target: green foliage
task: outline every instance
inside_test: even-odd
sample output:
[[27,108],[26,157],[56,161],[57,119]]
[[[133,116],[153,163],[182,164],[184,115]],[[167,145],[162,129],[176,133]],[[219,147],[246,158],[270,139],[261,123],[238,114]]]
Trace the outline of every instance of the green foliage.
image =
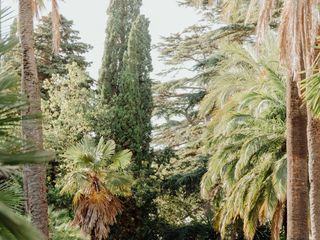
[[119,93],[112,104],[112,110],[113,120],[111,123],[111,135],[118,144],[124,148],[128,148],[133,152],[135,164],[134,165],[136,175],[143,166],[147,168],[148,164],[149,145],[151,140],[151,124],[152,104],[151,81],[149,74],[152,70],[150,51],[151,51],[151,39],[148,31],[149,21],[143,16],[139,16],[133,24],[128,41],[128,49],[124,57],[124,64],[119,85]]
[[53,208],[49,208],[49,209],[50,231],[52,236],[52,240],[87,240],[89,239],[81,234],[80,229],[72,225],[71,218],[68,210],[62,209],[64,210],[54,210]]
[[69,148],[63,156],[66,159],[67,165],[66,164],[67,173],[61,181],[62,188],[61,193],[65,192],[77,195],[77,193],[81,193],[91,180],[90,174],[94,173],[100,180],[102,185],[113,194],[123,196],[131,195],[131,186],[133,182],[133,176],[126,170],[129,166],[132,154],[129,150],[123,150],[119,152],[115,153],[115,142],[110,140],[105,143],[102,137],[96,146],[93,138],[85,137],[81,142],[74,146]]
[[92,103],[93,95],[93,91],[90,89],[92,80],[76,63],[67,66],[68,71],[68,75],[64,76],[56,75],[50,80],[44,82],[44,89],[48,92],[49,99],[43,101],[43,110],[44,112],[46,125],[44,125],[45,129],[45,144],[48,148],[52,148],[60,152],[67,147],[71,146],[81,139],[87,134],[92,131],[92,128],[89,119],[92,110],[93,102]]
[[115,153],[115,144],[112,140],[105,142],[102,137],[97,145],[92,138],[86,137],[80,143],[68,149],[64,155],[67,165],[66,164],[67,173],[61,181],[61,193],[69,193],[73,195],[73,205],[75,209],[75,215],[73,223],[79,226],[84,233],[91,236],[92,239],[106,239],[110,233],[110,228],[116,221],[116,216],[122,212],[123,206],[117,196],[130,196],[133,183],[133,177],[127,169],[130,163],[132,152],[125,150]]
[[211,225],[209,224],[197,223],[193,223],[191,224],[187,224],[183,226],[175,226],[163,224],[162,229],[163,230],[162,235],[162,239],[167,240],[175,239],[176,240],[204,240],[219,239],[217,235],[214,232]]
[[108,20],[106,32],[106,37],[103,57],[98,82],[100,92],[104,99],[111,100],[114,95],[118,93],[121,80],[121,75],[124,65],[123,66],[124,55],[128,48],[128,43],[129,35],[133,23],[139,14],[142,1],[140,0],[121,0],[123,1],[112,0],[109,5],[108,12]]
[[49,80],[44,80],[43,89],[47,92],[48,99],[42,101],[42,106],[44,118],[44,146],[57,152],[56,159],[50,163],[48,171],[48,179],[50,184],[54,185],[58,174],[64,172],[64,166],[59,164],[60,154],[67,148],[81,140],[83,136],[92,132],[93,132],[93,123],[91,119],[93,115],[93,110],[95,102],[93,97],[94,93],[91,89],[92,79],[79,67],[74,63],[65,67],[68,71],[68,75],[61,76],[59,75],[55,75]]
[[319,94],[320,82],[320,78],[319,73],[315,73],[317,74],[314,74],[310,77],[302,81],[301,82],[302,98],[303,96],[304,100],[308,105],[314,116],[319,117],[320,113],[320,101]]
[[49,15],[41,18],[39,23],[35,31],[35,53],[37,61],[39,77],[40,80],[48,79],[50,80],[53,75],[58,75],[63,76],[68,74],[68,68],[65,67],[71,64],[76,63],[78,67],[84,70],[91,64],[86,60],[84,56],[92,47],[89,45],[80,41],[79,31],[73,29],[73,21],[68,20],[64,16],[60,16],[60,30],[61,39],[60,48],[58,53],[54,53],[52,49],[52,17]]
[[150,54],[151,50],[151,38],[149,32],[149,20],[142,15],[138,15],[132,24],[128,38],[126,51],[124,55],[122,67],[117,85],[117,93],[110,102],[110,108],[111,120],[110,124],[111,136],[121,148],[127,148],[131,150],[133,154],[133,163],[131,167],[133,173],[137,179],[133,187],[134,194],[131,199],[125,201],[125,210],[118,220],[119,225],[115,226],[111,235],[111,239],[143,239],[155,239],[159,230],[157,211],[154,200],[159,188],[157,179],[154,175],[154,171],[152,167],[152,155],[150,150],[151,132],[152,128],[151,123],[151,117],[153,108],[153,104],[151,87],[152,83],[149,75],[152,70],[151,58]]
[[160,193],[156,196],[156,201],[160,219],[164,222],[161,233],[162,239],[215,239],[216,235],[212,227],[212,212],[208,201],[201,199],[200,192],[200,182],[203,175],[206,171],[207,162],[209,157],[203,147],[205,143],[203,137],[206,130],[206,119],[198,116],[199,104],[206,94],[201,73],[205,71],[207,62],[215,51],[216,43],[212,41],[213,31],[210,21],[203,21],[202,23],[187,28],[181,32],[163,38],[163,42],[158,45],[162,59],[169,68],[163,73],[164,75],[186,70],[190,71],[192,77],[171,80],[154,86],[154,97],[155,107],[154,116],[157,120],[154,129],[152,143],[155,147],[155,157],[160,154],[162,162],[158,160],[157,175],[161,180],[160,185]]
[[[34,36],[35,40],[35,54],[37,63],[39,79],[42,83],[46,79],[50,81],[53,75],[57,75],[64,76],[68,74],[68,68],[65,67],[70,64],[75,63],[83,70],[91,64],[85,60],[84,56],[92,47],[89,45],[80,41],[79,31],[73,29],[73,22],[61,15],[61,23],[60,27],[61,41],[59,53],[54,53],[52,49],[52,20],[51,16],[45,16],[41,18],[35,30]],[[18,75],[21,71],[21,59],[20,46],[18,45],[8,53],[4,57],[5,64],[15,70]],[[11,31],[11,35],[16,36],[16,27],[17,23],[16,21],[12,24]]]
[[[215,219],[217,228],[225,235],[229,225],[239,218],[243,219],[243,229],[246,237],[251,240],[254,236],[258,225],[272,220],[273,215],[277,207],[286,201],[286,167],[285,144],[285,84],[277,60],[276,53],[271,52],[268,43],[265,51],[257,58],[250,49],[235,45],[224,45],[221,50],[225,58],[215,68],[215,73],[209,86],[208,94],[204,99],[202,107],[208,108],[207,102],[213,101],[216,107],[209,126],[208,143],[212,156],[208,165],[208,171],[204,176],[201,184],[203,197],[215,201],[218,190],[222,189],[224,196],[218,207]],[[269,43],[276,42],[271,38]],[[202,113],[208,110],[203,109]]]

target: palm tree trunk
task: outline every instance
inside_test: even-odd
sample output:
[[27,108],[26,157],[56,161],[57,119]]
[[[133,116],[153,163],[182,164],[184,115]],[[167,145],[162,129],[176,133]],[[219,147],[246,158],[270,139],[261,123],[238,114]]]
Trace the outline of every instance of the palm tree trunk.
[[[26,96],[28,104],[22,114],[23,119],[22,124],[22,136],[28,143],[32,143],[35,149],[42,149],[43,147],[42,124],[40,118],[36,119],[28,120],[28,117],[34,117],[41,114],[41,109],[40,88],[37,74],[37,70],[34,52],[33,27],[33,19],[32,0],[19,0],[19,29],[22,52],[22,77],[21,82],[23,94]],[[38,165],[28,164],[24,166],[24,181],[25,193],[27,200],[28,211],[30,211],[32,223],[42,232],[46,239],[48,239],[48,210],[46,194],[46,169],[44,165]]]
[[297,83],[291,75],[287,82],[287,147],[288,169],[287,196],[287,228],[288,232],[287,237],[288,240],[309,240],[308,223],[308,157],[307,134],[307,116],[306,107],[302,106],[302,101],[299,95]]
[[283,204],[280,202],[278,202],[275,212],[273,215],[271,227],[271,240],[280,240],[280,233],[282,225],[283,217]]
[[308,135],[309,157],[309,172],[310,194],[310,212],[311,228],[312,240],[316,240],[320,239],[320,120],[313,118],[310,112],[308,112]]

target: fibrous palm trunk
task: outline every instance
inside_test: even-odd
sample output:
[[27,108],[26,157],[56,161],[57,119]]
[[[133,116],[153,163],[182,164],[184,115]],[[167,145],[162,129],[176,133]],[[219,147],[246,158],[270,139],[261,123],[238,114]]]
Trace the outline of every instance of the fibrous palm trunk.
[[[310,110],[310,108],[308,105],[308,126],[307,130],[308,138],[309,162],[309,184],[310,188],[309,192],[310,204],[310,215],[311,239],[316,240],[320,239],[320,118],[315,118]],[[312,57],[313,61],[318,58],[320,53],[319,49],[315,49],[314,54]],[[310,77],[312,74],[312,67],[307,73],[307,77]],[[315,39],[315,46],[320,44]],[[319,29],[318,22],[316,24],[317,28],[315,29]],[[316,31],[319,33],[319,30]]]
[[311,228],[312,240],[316,240],[320,239],[320,120],[312,117],[310,112],[308,115],[308,134],[309,156],[309,172],[310,192],[309,197],[310,195],[310,212]]
[[303,107],[301,99],[299,95],[297,82],[292,80],[295,78],[289,76],[287,83],[287,149],[288,167],[287,200],[287,229],[288,231],[287,240],[309,240],[308,225],[308,163],[307,128],[307,116],[306,107]]
[[[22,80],[21,78],[22,91],[26,98],[28,103],[22,114],[23,119],[22,124],[22,136],[28,143],[33,144],[35,151],[43,148],[42,124],[40,119],[29,119],[41,114],[40,88],[37,74],[37,70],[34,52],[33,27],[33,17],[32,0],[19,0],[19,29],[22,52]],[[24,181],[25,193],[27,200],[27,210],[30,211],[32,223],[41,231],[46,239],[48,239],[48,210],[46,194],[46,169],[44,165],[38,165],[28,164],[24,166]]]

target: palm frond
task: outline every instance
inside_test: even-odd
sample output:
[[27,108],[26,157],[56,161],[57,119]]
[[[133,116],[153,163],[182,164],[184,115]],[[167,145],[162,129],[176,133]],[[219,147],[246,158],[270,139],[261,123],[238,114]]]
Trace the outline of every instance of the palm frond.
[[112,194],[120,196],[131,196],[132,192],[131,193],[131,188],[133,184],[133,177],[130,175],[123,174],[117,173],[109,173],[105,179],[105,185],[106,187]]
[[304,100],[307,104],[309,108],[316,117],[320,117],[320,96],[319,92],[320,88],[320,74],[317,73],[302,81],[301,82],[301,86],[302,96]]
[[23,195],[22,190],[21,190],[19,185],[14,182],[13,180],[8,180],[10,181],[1,182],[0,185],[0,201],[11,209],[17,212],[21,212],[23,205],[22,207],[23,199]]
[[65,160],[67,160],[67,173],[59,184],[62,188],[61,193],[69,193],[73,194],[73,204],[75,211],[75,217],[73,223],[79,226],[83,232],[91,236],[93,234],[99,239],[106,239],[110,231],[110,226],[116,222],[116,217],[122,210],[122,206],[121,202],[117,196],[130,196],[133,183],[133,177],[131,173],[126,170],[130,163],[132,154],[129,150],[125,150],[115,153],[115,142],[111,140],[105,142],[101,137],[97,145],[91,137],[84,137],[83,141],[68,149],[64,155]]
[[[286,176],[282,173],[287,170],[284,162],[286,158],[283,148],[285,141],[285,83],[282,72],[277,63],[277,54],[268,52],[263,50],[258,58],[252,50],[235,46],[230,46],[223,50],[225,56],[221,62],[224,66],[216,66],[215,73],[209,85],[207,102],[209,98],[214,102],[215,109],[212,113],[212,118],[208,131],[208,148],[212,155],[208,165],[208,170],[202,179],[201,186],[202,196],[213,201],[215,197],[214,191],[220,186],[224,191],[224,198],[215,219],[215,224],[224,237],[228,227],[240,218],[243,220],[243,229],[247,239],[253,239],[256,229],[259,225],[271,220],[276,212],[278,202],[283,202],[285,197],[285,188]],[[210,106],[206,101],[205,106]]]
[[124,169],[128,167],[130,163],[132,155],[132,152],[129,150],[124,150],[118,152],[112,156],[112,162],[109,166],[108,168],[113,171],[120,170]]
[[[0,226],[2,226],[16,238],[14,239],[21,240],[37,240],[41,239],[41,237],[40,233],[36,230],[21,216],[13,212],[12,211],[11,209],[1,202],[0,203]],[[3,232],[1,230],[0,236],[1,236]]]

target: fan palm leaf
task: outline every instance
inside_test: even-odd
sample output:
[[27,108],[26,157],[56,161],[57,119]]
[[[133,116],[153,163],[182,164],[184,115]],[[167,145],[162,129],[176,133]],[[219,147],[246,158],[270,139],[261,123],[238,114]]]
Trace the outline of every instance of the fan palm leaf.
[[106,142],[101,138],[96,146],[93,138],[85,137],[81,142],[68,149],[63,157],[67,160],[67,173],[61,182],[63,186],[61,192],[67,192],[73,194],[73,203],[75,210],[75,217],[73,223],[79,226],[81,230],[93,239],[106,239],[110,231],[110,226],[116,222],[116,216],[124,210],[122,204],[117,196],[131,196],[131,187],[133,183],[133,178],[130,172],[126,171],[131,161],[132,152],[125,150],[115,153],[115,142],[110,140]]

